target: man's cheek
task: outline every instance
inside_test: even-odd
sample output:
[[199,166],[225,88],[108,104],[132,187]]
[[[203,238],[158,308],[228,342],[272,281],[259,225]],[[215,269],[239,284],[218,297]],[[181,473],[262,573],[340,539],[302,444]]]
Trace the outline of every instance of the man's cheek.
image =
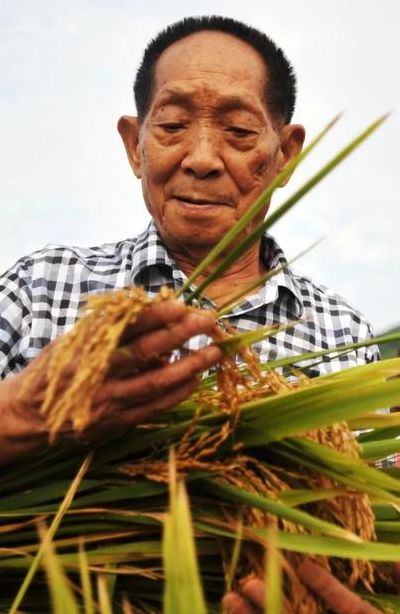
[[145,153],[143,167],[144,175],[151,178],[151,182],[156,185],[165,183],[171,176],[179,166],[179,156],[178,152],[169,152],[167,157],[164,151],[160,150],[153,151]]
[[254,153],[254,155],[251,166],[251,171],[253,176],[256,181],[263,180],[268,180],[269,177],[274,174],[275,170],[276,156],[273,152],[266,147],[259,146]]
[[249,194],[252,192],[262,191],[266,185],[271,181],[271,160],[265,156],[265,152],[261,152],[259,156],[255,157],[245,166],[239,167],[236,175],[238,178],[238,184],[242,194]]

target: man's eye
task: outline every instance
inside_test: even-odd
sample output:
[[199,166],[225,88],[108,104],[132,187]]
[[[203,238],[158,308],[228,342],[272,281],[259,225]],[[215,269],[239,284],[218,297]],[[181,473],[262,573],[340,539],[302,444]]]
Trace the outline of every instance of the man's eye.
[[229,126],[227,130],[236,137],[241,138],[247,137],[252,135],[255,133],[251,130],[240,127],[234,126]]
[[169,133],[174,133],[178,132],[184,128],[184,124],[182,123],[165,123],[160,125],[161,128],[165,131]]

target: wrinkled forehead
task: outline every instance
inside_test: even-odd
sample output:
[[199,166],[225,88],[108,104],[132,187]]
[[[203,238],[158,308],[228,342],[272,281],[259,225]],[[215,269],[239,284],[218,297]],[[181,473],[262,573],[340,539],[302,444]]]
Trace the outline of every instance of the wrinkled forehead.
[[173,43],[162,53],[155,66],[153,88],[153,101],[154,96],[181,84],[182,88],[190,89],[192,83],[200,83],[211,87],[219,86],[226,89],[233,96],[236,90],[238,95],[246,91],[251,96],[257,96],[264,102],[266,86],[268,75],[267,68],[263,58],[251,45],[232,35],[217,31],[202,31],[188,36]]

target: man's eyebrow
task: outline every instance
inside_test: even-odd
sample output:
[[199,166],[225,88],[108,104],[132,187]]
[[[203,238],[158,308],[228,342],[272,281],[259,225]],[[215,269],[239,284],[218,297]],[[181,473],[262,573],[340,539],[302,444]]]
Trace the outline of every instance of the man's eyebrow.
[[[264,115],[261,109],[257,107],[249,97],[245,95],[224,94],[219,96],[216,102],[217,109],[223,111],[228,112],[232,110],[246,110],[255,115],[260,119],[264,119]],[[166,89],[160,96],[157,102],[157,106],[161,106],[165,104],[175,104],[184,106],[187,108],[195,108],[196,104],[195,100],[193,100],[193,92],[191,89],[177,88],[172,89]]]
[[177,88],[175,89],[167,89],[162,93],[157,101],[157,106],[161,106],[164,104],[180,104],[186,106],[193,106],[191,99],[192,92],[189,90]]
[[218,102],[218,106],[222,111],[241,110],[245,110],[250,112],[262,119],[264,116],[260,108],[253,103],[247,96],[227,95],[224,95],[220,97]]

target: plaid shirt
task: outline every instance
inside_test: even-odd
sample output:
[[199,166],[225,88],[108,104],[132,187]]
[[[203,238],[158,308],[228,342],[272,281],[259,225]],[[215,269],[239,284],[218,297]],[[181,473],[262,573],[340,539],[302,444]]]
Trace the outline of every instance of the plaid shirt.
[[[162,284],[178,289],[185,282],[185,276],[167,252],[152,222],[146,231],[135,238],[90,248],[50,246],[21,259],[0,278],[0,379],[19,371],[40,352],[45,345],[71,328],[79,315],[79,309],[86,296],[132,285],[143,285],[150,294],[156,294]],[[306,352],[321,350],[370,338],[372,334],[370,326],[360,313],[348,305],[342,298],[303,276],[297,275],[286,268],[238,306],[226,317],[239,331],[247,331],[275,323],[283,324],[302,319],[301,323],[254,345],[262,362],[278,359]],[[377,346],[370,346],[331,359],[326,358],[313,367],[312,376],[378,360]],[[287,264],[284,254],[272,237],[266,235],[261,242],[261,258],[268,269]],[[190,340],[188,349],[197,349],[206,343],[206,337],[199,336]]]
[[[49,246],[21,259],[0,278],[0,380],[21,370],[51,341],[69,330],[78,318],[80,308],[88,295],[101,293],[132,285],[141,285],[152,295],[157,294],[162,284],[177,289],[181,287],[186,278],[166,250],[152,221],[147,229],[136,238],[89,248]],[[372,337],[371,327],[361,314],[348,305],[341,297],[314,283],[310,279],[292,272],[282,251],[273,238],[266,234],[261,243],[261,258],[268,269],[285,266],[283,270],[272,278],[259,290],[245,300],[224,318],[240,331],[250,331],[262,326],[303,320],[294,326],[254,345],[263,362],[360,341]],[[378,346],[369,346],[332,358],[327,357],[313,365],[311,375],[315,376],[379,360]],[[207,343],[206,336],[196,336],[189,341],[188,349],[195,350]],[[397,465],[397,454],[379,463],[386,466]],[[205,300],[203,304],[213,306],[211,302]]]

